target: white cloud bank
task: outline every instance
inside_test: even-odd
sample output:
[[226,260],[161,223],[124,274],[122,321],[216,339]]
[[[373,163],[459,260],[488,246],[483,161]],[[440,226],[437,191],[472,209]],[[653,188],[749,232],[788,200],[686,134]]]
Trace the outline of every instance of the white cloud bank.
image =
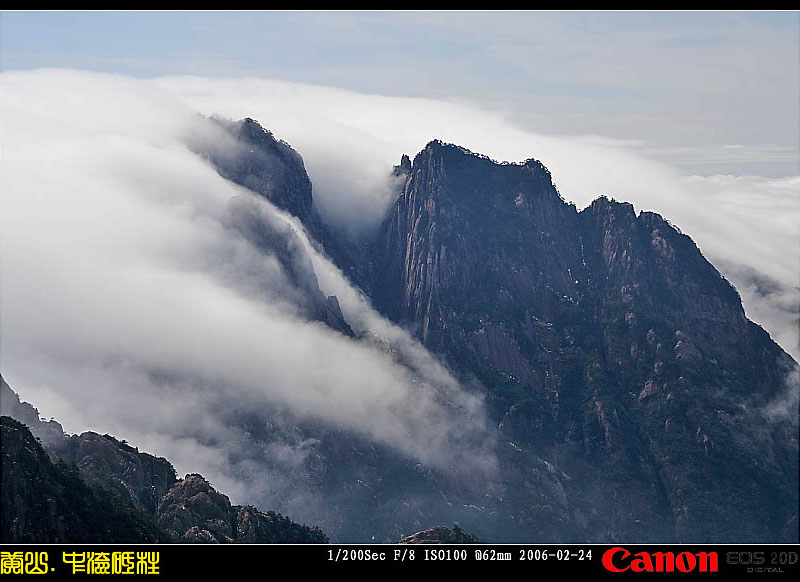
[[[257,501],[249,487],[278,478],[313,448],[313,441],[288,442],[248,456],[248,432],[229,420],[249,414],[272,420],[287,415],[350,430],[437,469],[491,470],[480,398],[465,393],[449,373],[403,331],[380,318],[324,257],[312,255],[325,292],[337,294],[354,326],[373,338],[357,342],[318,323],[301,320],[279,261],[258,251],[227,224],[231,203],[245,201],[304,235],[300,224],[257,196],[225,180],[187,146],[188,136],[219,140],[218,128],[152,84],[121,77],[68,71],[43,71],[2,75],[2,370],[11,385],[48,415],[56,416],[69,431],[95,430],[115,434],[174,461],[180,471],[200,471],[236,500]],[[252,459],[266,456],[282,468],[265,478]]]
[[[358,94],[342,90],[257,79],[219,80],[181,76],[145,81],[110,75],[47,70],[2,74],[2,168],[2,369],[12,387],[71,431],[90,429],[111,432],[175,461],[180,471],[201,471],[236,500],[252,502],[292,482],[265,484],[257,464],[240,452],[249,444],[246,431],[227,422],[236,411],[268,410],[343,426],[439,468],[473,461],[473,467],[491,467],[491,458],[470,443],[484,433],[480,402],[463,391],[440,365],[404,332],[377,315],[329,261],[309,249],[323,292],[337,295],[352,327],[392,343],[406,364],[400,366],[379,341],[355,342],[318,324],[298,321],[279,264],[224,227],[229,201],[249,194],[226,181],[188,149],[186,135],[212,131],[195,113],[255,118],[303,154],[322,215],[331,223],[354,233],[376,226],[392,199],[386,173],[404,152],[412,155],[436,137],[503,160],[540,159],[549,167],[562,195],[583,207],[601,193],[634,203],[639,210],[656,210],[695,239],[703,252],[740,288],[747,309],[796,359],[800,353],[797,330],[800,178],[689,177],[637,153],[634,145],[594,136],[554,137],[522,132],[498,115],[449,102]],[[279,443],[264,453],[288,473],[315,447],[311,441]],[[255,201],[275,219],[289,222],[302,237],[301,226],[263,201]]]

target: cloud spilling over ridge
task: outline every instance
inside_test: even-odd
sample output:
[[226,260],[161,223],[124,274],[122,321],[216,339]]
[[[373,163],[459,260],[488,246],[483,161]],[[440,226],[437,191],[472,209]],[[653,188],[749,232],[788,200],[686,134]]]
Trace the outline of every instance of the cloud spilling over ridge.
[[261,79],[212,79],[182,76],[157,79],[155,83],[203,114],[215,112],[235,119],[251,115],[302,152],[314,186],[314,195],[326,220],[350,232],[374,227],[394,197],[386,183],[387,160],[398,160],[403,153],[413,155],[432,139],[442,139],[496,159],[518,162],[535,156],[549,168],[563,197],[583,208],[601,194],[633,203],[637,210],[656,211],[693,238],[704,254],[740,291],[748,316],[762,325],[796,359],[800,359],[800,334],[798,330],[798,307],[800,303],[800,241],[800,176],[770,179],[757,176],[687,176],[638,152],[648,145],[596,136],[545,136],[521,130],[495,112],[484,111],[455,102],[361,94],[340,89]]
[[[483,434],[481,408],[417,342],[372,311],[364,298],[332,264],[313,250],[298,223],[261,200],[252,199],[272,218],[294,227],[307,251],[324,294],[336,294],[349,324],[369,340],[356,343],[316,323],[302,322],[280,265],[225,227],[231,202],[250,195],[225,180],[186,147],[186,137],[222,140],[196,114],[218,114],[234,119],[251,116],[301,152],[313,182],[315,199],[326,221],[354,234],[376,227],[394,197],[387,172],[403,153],[413,154],[436,137],[502,160],[540,159],[548,166],[562,195],[582,207],[601,193],[634,203],[638,210],[656,210],[695,239],[703,252],[739,289],[749,316],[762,324],[796,359],[800,354],[797,331],[799,178],[768,179],[751,176],[687,176],[637,153],[636,144],[594,136],[552,137],[521,131],[496,114],[449,102],[359,94],[335,89],[253,79],[227,80],[179,77],[147,81],[71,71],[41,71],[0,76],[3,149],[0,183],[2,210],[2,370],[8,381],[47,415],[55,416],[70,430],[109,431],[174,461],[180,471],[201,471],[235,500],[250,502],[292,490],[298,507],[314,502],[313,492],[296,490],[303,463],[314,456],[316,443],[310,438],[279,440],[256,452],[245,429],[229,421],[242,411],[265,410],[274,418],[312,418],[343,426],[431,465],[445,465],[471,458],[479,467],[492,461],[472,443]],[[457,414],[441,400],[457,403]],[[437,390],[420,392],[420,384]]]
[[[66,70],[3,74],[2,129],[2,369],[10,384],[47,415],[56,416],[69,431],[93,430],[115,434],[174,461],[179,471],[201,471],[236,501],[257,502],[280,489],[299,488],[290,475],[314,449],[315,440],[300,438],[254,445],[246,428],[231,421],[246,413],[290,425],[296,419],[341,427],[433,467],[491,471],[494,462],[487,452],[481,399],[466,393],[442,366],[403,331],[380,318],[327,260],[313,251],[299,223],[260,198],[227,181],[187,146],[187,139],[221,140],[218,128],[150,82]],[[359,341],[298,316],[297,300],[278,260],[258,250],[229,225],[232,210],[241,200],[258,207],[270,220],[296,230],[320,275],[322,290],[340,296],[345,313],[367,338]]]

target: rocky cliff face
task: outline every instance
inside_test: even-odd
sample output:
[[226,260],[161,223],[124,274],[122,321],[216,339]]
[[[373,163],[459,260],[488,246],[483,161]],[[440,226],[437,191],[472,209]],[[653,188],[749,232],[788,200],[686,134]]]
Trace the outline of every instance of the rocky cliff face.
[[[271,132],[252,119],[247,118],[239,121],[214,120],[232,141],[221,144],[200,143],[197,147],[198,153],[207,158],[223,177],[270,201],[275,207],[297,218],[309,234],[313,244],[333,259],[357,285],[364,285],[366,281],[361,267],[366,258],[360,248],[344,237],[339,236],[322,221],[313,200],[312,186],[301,155],[285,142],[275,138]],[[270,245],[264,245],[264,235],[276,226],[267,224],[265,228],[245,228],[244,232],[265,251],[271,254]],[[232,215],[232,225],[237,228],[245,217]],[[285,255],[278,251],[275,256],[282,259]],[[253,224],[252,217],[243,224]],[[241,213],[242,208],[234,209]]]
[[[198,154],[207,159],[223,177],[268,200],[277,209],[297,218],[308,232],[312,241],[327,253],[337,256],[344,261],[347,255],[321,220],[313,204],[311,181],[306,173],[302,157],[286,143],[277,139],[257,122],[249,118],[234,122],[215,118],[213,122],[218,125],[226,139],[223,143],[211,143],[206,140],[198,140],[194,147]],[[321,291],[311,261],[295,229],[280,217],[257,204],[254,198],[243,195],[230,200],[225,226],[235,231],[266,255],[273,257],[279,262],[286,279],[288,289],[283,289],[282,295],[292,297],[300,316],[324,323],[336,331],[352,336],[352,331],[343,317],[336,297],[326,297]]]
[[319,228],[320,221],[313,206],[312,185],[305,170],[302,158],[289,144],[275,138],[272,133],[250,117],[236,122],[214,118],[215,122],[233,138],[233,142],[220,148],[204,147],[200,152],[205,154],[223,176],[266,198],[276,206],[298,217],[305,223]]
[[165,538],[150,516],[134,510],[104,489],[89,486],[81,478],[75,466],[61,462],[54,464],[25,425],[7,416],[1,416],[0,421],[0,466],[2,487],[0,491],[0,542],[9,543],[104,543],[160,542]]
[[[581,212],[561,199],[547,170],[534,159],[521,164],[499,164],[458,147],[434,141],[413,159],[395,168],[406,177],[375,248],[376,274],[372,297],[385,314],[403,324],[464,377],[476,376],[484,386],[501,434],[516,450],[508,465],[510,498],[525,499],[525,472],[535,466],[531,451],[557,476],[549,496],[560,502],[563,524],[593,540],[712,541],[797,541],[797,422],[772,422],[762,411],[786,390],[787,372],[796,364],[761,328],[746,319],[737,292],[702,255],[693,242],[657,214],[642,211],[637,217],[632,205],[601,198]],[[768,508],[752,499],[770,499]]]
[[263,512],[252,506],[232,506],[227,496],[219,493],[199,474],[190,474],[173,485],[159,503],[158,512],[158,523],[175,541],[197,543],[327,543],[328,539],[319,529],[298,525],[287,518],[273,512]]
[[480,544],[484,543],[477,537],[462,530],[458,525],[452,527],[438,526],[409,535],[403,538],[398,542],[401,544]]
[[58,455],[62,460],[75,465],[86,482],[116,493],[120,497],[130,502],[133,507],[154,515],[160,499],[165,495],[176,480],[175,469],[168,460],[145,453],[109,435],[102,435],[92,432],[86,432],[79,435],[71,435]]

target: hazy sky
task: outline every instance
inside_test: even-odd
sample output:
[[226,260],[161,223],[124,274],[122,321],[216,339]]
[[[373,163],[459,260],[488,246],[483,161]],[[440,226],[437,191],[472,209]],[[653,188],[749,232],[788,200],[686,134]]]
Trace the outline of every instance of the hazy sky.
[[62,67],[113,72],[142,77],[181,74],[238,78],[249,76],[312,83],[389,96],[411,96],[454,100],[495,110],[523,128],[536,132],[575,135],[596,134],[632,141],[645,154],[668,162],[690,173],[777,176],[798,175],[798,45],[800,17],[797,12],[515,12],[170,12],[3,12],[0,27],[3,70]]

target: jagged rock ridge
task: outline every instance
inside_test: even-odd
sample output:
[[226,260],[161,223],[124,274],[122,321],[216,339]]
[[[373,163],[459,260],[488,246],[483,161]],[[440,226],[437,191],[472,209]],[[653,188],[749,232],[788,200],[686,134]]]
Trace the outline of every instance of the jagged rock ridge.
[[[234,506],[225,495],[218,492],[199,474],[191,474],[178,481],[173,465],[165,459],[145,453],[111,436],[88,432],[55,438],[53,421],[41,422],[35,407],[20,400],[0,376],[4,398],[1,421],[0,454],[2,458],[2,479],[0,540],[4,543],[158,542],[227,543],[327,543],[328,539],[318,528],[301,525],[275,512],[264,512],[252,506]],[[43,443],[23,422],[4,414],[18,415],[49,437],[53,446],[45,450]]]
[[[635,214],[632,205],[601,197],[582,212],[563,201],[542,163],[502,164],[435,140],[416,156],[410,168],[406,157],[398,167],[406,178],[375,247],[376,276],[372,294],[383,313],[412,329],[419,339],[465,377],[475,375],[484,385],[501,434],[521,450],[533,450],[564,474],[562,508],[576,527],[594,540],[713,541],[797,541],[797,422],[771,423],[760,411],[784,391],[787,372],[796,364],[760,327],[746,319],[738,293],[701,254],[692,240],[652,211]],[[771,499],[769,507],[750,503],[753,498]],[[594,501],[586,507],[575,494]]]
[[0,542],[5,543],[122,543],[165,541],[166,536],[159,530],[151,516],[134,510],[127,504],[119,504],[117,497],[103,489],[88,486],[81,478],[76,466],[61,462],[53,464],[39,443],[25,425],[7,416],[0,416],[0,466],[2,487],[0,491]]
[[461,529],[457,524],[452,527],[438,526],[412,534],[403,538],[398,542],[401,544],[482,544],[484,542],[475,536]]

